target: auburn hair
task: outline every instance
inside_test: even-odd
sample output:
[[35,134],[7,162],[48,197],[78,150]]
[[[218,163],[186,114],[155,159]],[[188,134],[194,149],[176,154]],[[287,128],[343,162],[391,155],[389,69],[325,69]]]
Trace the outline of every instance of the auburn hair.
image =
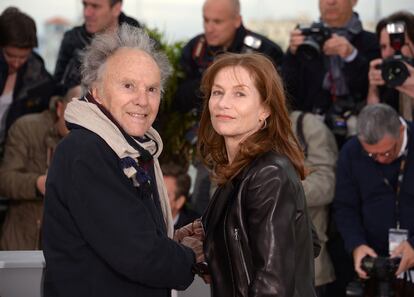
[[[213,179],[220,185],[224,184],[235,176],[248,164],[260,154],[270,151],[274,151],[288,158],[301,178],[305,177],[304,157],[301,149],[292,130],[282,81],[273,64],[266,56],[256,53],[237,54],[233,53],[225,53],[216,58],[213,64],[205,71],[201,83],[201,91],[203,95],[203,107],[198,134],[198,152],[205,165],[213,170]],[[223,68],[239,66],[248,71],[259,93],[264,106],[268,108],[270,114],[266,119],[266,126],[262,129],[249,136],[239,144],[240,148],[232,163],[229,165],[223,136],[219,135],[213,128],[210,120],[209,101],[215,78]]]

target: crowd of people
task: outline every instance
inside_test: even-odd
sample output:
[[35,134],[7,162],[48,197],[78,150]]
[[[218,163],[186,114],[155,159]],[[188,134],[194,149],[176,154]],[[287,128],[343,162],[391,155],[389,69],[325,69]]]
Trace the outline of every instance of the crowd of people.
[[[66,32],[61,43],[54,74],[48,74],[41,57],[33,50],[37,47],[36,24],[29,15],[14,7],[5,8],[0,17],[0,197],[6,198],[8,205],[0,232],[0,250],[43,250],[45,258],[44,296],[169,296],[170,289],[185,290],[197,275],[210,284],[212,296],[298,296],[338,297],[351,294],[347,284],[358,278],[365,296],[377,296],[377,290],[386,288],[391,296],[414,296],[414,193],[410,181],[414,173],[414,28],[414,14],[408,11],[398,11],[380,20],[374,33],[365,30],[355,7],[357,0],[319,0],[320,18],[310,25],[293,27],[286,53],[276,43],[244,26],[239,0],[205,0],[202,10],[204,31],[190,40],[182,49],[180,65],[186,75],[179,80],[173,100],[174,109],[183,115],[194,111],[198,117],[194,181],[190,177],[188,164],[178,158],[162,159],[163,135],[153,128],[168,78],[174,70],[156,40],[149,37],[144,25],[122,12],[122,0],[83,0],[84,23]],[[375,272],[386,269],[386,277]]]

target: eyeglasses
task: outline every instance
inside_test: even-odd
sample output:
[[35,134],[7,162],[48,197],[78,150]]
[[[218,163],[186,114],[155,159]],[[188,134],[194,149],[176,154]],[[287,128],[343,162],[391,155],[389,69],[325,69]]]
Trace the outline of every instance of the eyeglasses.
[[371,153],[366,151],[364,152],[368,155],[367,156],[375,160],[378,160],[379,157],[383,157],[386,158],[390,157],[395,150],[397,145],[397,142],[395,142],[391,149],[390,149],[385,152],[381,153]]

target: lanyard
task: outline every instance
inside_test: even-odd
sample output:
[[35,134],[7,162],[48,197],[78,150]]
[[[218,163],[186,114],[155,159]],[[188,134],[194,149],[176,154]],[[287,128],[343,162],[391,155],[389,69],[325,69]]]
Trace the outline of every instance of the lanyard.
[[[405,168],[407,160],[408,150],[408,148],[406,148],[401,158],[402,158],[400,164],[397,180],[396,194],[395,201],[395,209],[396,225],[396,229],[400,229],[400,217],[399,219],[400,214],[399,211],[400,193],[404,178],[405,172]],[[383,172],[381,171],[383,178],[384,183],[390,187],[392,189],[393,189],[391,184],[388,179],[384,176]]]

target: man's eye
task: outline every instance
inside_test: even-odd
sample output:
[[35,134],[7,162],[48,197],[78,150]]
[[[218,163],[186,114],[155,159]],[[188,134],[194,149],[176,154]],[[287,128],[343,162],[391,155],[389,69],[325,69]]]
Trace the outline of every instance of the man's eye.
[[157,93],[158,92],[158,88],[154,87],[149,87],[148,90],[150,93]]
[[133,88],[133,84],[129,83],[125,83],[124,86],[126,89],[132,89]]

